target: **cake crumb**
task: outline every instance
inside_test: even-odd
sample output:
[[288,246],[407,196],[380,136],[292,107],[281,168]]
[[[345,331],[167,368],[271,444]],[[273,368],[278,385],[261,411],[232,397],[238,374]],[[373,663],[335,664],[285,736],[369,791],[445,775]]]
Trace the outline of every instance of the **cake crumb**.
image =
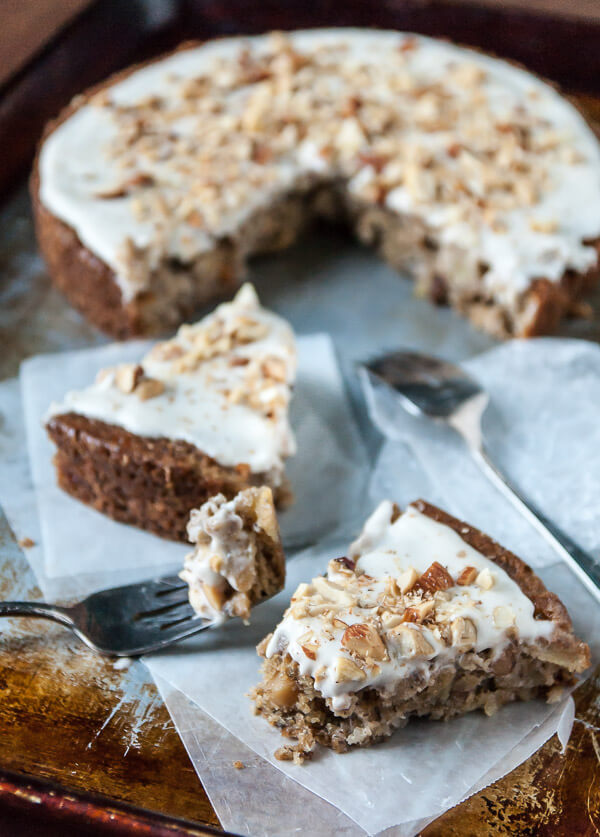
[[20,548],[26,549],[30,548],[36,545],[34,541],[30,538],[29,537],[25,537],[18,540],[18,544]]
[[242,761],[238,760],[237,760],[233,762],[233,767],[238,770],[245,769],[245,765]]

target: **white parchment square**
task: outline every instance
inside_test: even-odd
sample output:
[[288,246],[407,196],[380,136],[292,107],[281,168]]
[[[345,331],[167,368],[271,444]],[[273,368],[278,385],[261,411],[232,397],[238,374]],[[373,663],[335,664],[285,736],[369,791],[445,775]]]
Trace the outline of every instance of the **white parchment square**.
[[[139,358],[150,344],[140,341],[60,354],[38,356],[25,362],[20,373],[28,448],[44,546],[44,573],[51,579],[79,574],[116,573],[127,569],[148,572],[168,572],[181,566],[188,548],[114,521],[75,500],[58,488],[52,463],[54,448],[43,427],[43,419],[50,403],[61,398],[67,390],[88,385],[101,367]],[[318,456],[298,456],[289,461],[287,471],[295,497],[295,503],[280,516],[282,534],[288,550],[312,542],[343,526],[357,515],[367,476],[367,460],[346,397],[330,337],[318,334],[298,338],[299,364],[297,382],[291,408],[291,419],[297,438],[299,452],[318,451]]]

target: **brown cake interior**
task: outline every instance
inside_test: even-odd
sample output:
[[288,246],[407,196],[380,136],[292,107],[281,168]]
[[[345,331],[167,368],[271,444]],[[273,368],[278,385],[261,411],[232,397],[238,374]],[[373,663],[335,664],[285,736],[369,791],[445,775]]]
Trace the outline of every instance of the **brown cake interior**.
[[225,580],[224,589],[215,591],[217,598],[215,602],[218,608],[230,616],[238,616],[245,620],[250,619],[250,610],[256,604],[282,590],[285,583],[285,559],[270,489],[263,487],[244,490],[234,498],[236,514],[242,519],[244,531],[250,533],[256,548],[254,561],[255,581],[248,589],[238,590],[233,587]]
[[[252,473],[246,464],[226,468],[189,443],[161,438],[140,437],[114,425],[73,413],[52,416],[47,425],[47,432],[57,447],[55,463],[59,486],[77,499],[120,522],[131,524],[165,538],[187,542],[186,528],[191,509],[198,507],[219,492],[230,498],[248,486],[268,483],[268,475]],[[276,502],[283,503],[288,495],[285,485],[274,488]]]

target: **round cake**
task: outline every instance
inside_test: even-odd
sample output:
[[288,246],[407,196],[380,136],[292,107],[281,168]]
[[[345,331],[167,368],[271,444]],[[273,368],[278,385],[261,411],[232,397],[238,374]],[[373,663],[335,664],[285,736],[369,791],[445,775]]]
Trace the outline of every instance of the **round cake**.
[[498,336],[526,336],[552,332],[597,277],[600,230],[600,146],[581,114],[553,87],[509,63],[444,42],[402,33],[357,29],[333,29],[224,39],[189,46],[117,76],[76,99],[49,127],[40,147],[32,182],[38,239],[54,282],[91,322],[118,338],[166,331],[190,316],[197,307],[238,287],[250,255],[288,246],[314,218],[343,220],[362,242],[374,246],[388,263],[415,278],[417,293],[460,310],[479,327]]

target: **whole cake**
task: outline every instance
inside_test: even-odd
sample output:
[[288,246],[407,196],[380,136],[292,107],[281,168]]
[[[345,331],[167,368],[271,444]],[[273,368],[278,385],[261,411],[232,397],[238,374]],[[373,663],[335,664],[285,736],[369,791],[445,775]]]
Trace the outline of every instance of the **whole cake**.
[[362,242],[375,246],[390,264],[415,276],[417,293],[454,306],[482,328],[499,336],[527,336],[554,331],[562,316],[577,310],[577,300],[597,277],[600,228],[600,149],[594,134],[577,110],[547,83],[506,62],[443,42],[401,33],[355,29],[333,29],[226,39],[190,46],[117,76],[78,98],[50,125],[40,149],[32,181],[39,242],[55,283],[94,324],[118,337],[161,331],[180,323],[200,304],[236,287],[251,254],[285,247],[316,217],[344,220]]
[[189,586],[189,601],[198,615],[214,622],[221,622],[230,617],[240,617],[247,621],[254,605],[280,591],[285,584],[285,561],[271,489],[264,486],[245,489],[229,501],[222,493],[210,499],[199,509],[192,510],[187,528],[189,540],[196,546],[187,556],[180,576]]
[[295,452],[295,442],[288,418],[288,406],[297,365],[294,334],[285,321],[262,307],[251,284],[243,287],[231,303],[224,303],[197,324],[182,326],[175,338],[155,345],[139,363],[127,363],[100,371],[94,384],[82,390],[69,392],[61,403],[51,405],[46,425],[49,436],[57,447],[55,462],[59,486],[78,499],[121,522],[135,525],[162,536],[187,542],[186,528],[191,511],[219,492],[229,498],[250,485],[268,485],[279,503],[290,497],[284,475],[284,460]]
[[347,556],[330,561],[327,573],[299,586],[279,626],[258,647],[263,658],[263,682],[252,692],[256,710],[296,743],[277,752],[278,757],[302,760],[319,743],[340,752],[383,739],[415,717],[446,719],[480,708],[490,715],[507,702],[541,697],[554,701],[577,673],[590,666],[590,648],[574,636],[566,609],[524,562],[475,529],[420,500],[401,513],[392,502],[383,502],[370,518]]

